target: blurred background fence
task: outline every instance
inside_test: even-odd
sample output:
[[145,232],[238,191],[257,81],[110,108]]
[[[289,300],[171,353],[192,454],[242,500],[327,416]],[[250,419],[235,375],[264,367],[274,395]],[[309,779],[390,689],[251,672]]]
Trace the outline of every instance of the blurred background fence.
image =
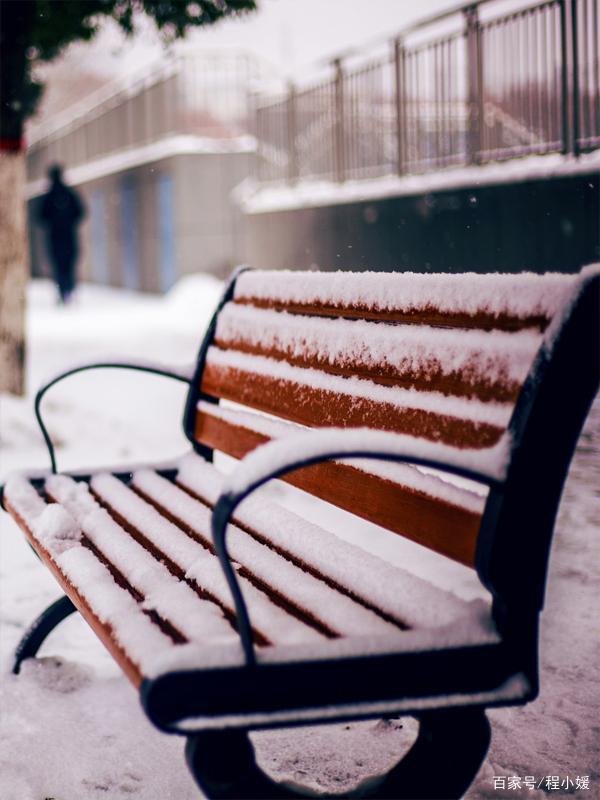
[[[271,267],[331,267],[442,270],[574,270],[600,257],[600,0],[483,0],[464,4],[414,24],[395,35],[339,54],[312,68],[305,80],[288,84],[259,58],[239,51],[210,52],[187,47],[128,81],[101,87],[81,101],[29,127],[28,184],[31,271],[37,276],[50,273],[38,209],[47,185],[43,175],[50,164],[60,162],[67,170],[67,180],[79,190],[89,213],[82,227],[81,278],[146,291],[167,291],[181,276],[201,270],[224,276],[236,262]],[[329,182],[316,191],[315,180]]]
[[341,181],[386,175],[423,173],[452,165],[478,164],[526,155],[559,152],[576,154],[600,147],[600,0],[548,0],[527,5],[503,2],[510,10],[501,14],[502,0],[484,0],[464,5],[411,26],[379,48],[382,53],[350,52],[335,59],[328,67],[327,76],[302,88],[290,84],[283,95],[256,103],[257,179],[262,182],[289,181],[312,177]]
[[252,111],[249,101],[253,84],[265,78],[266,72],[263,63],[248,54],[238,52],[208,53],[194,51],[176,56],[117,90],[112,84],[93,93],[77,106],[70,106],[63,114],[53,115],[47,122],[31,127],[29,135],[28,170],[30,181],[42,177],[49,163],[58,162],[68,169],[103,156],[158,141],[174,134],[192,134],[218,140],[232,139],[248,133]]

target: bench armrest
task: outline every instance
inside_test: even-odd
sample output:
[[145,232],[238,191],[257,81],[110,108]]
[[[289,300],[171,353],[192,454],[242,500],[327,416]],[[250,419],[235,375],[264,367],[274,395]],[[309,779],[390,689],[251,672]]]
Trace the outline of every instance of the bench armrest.
[[501,484],[504,480],[512,442],[506,433],[494,447],[484,451],[461,449],[415,438],[410,436],[367,429],[318,429],[297,434],[262,445],[246,456],[232,474],[228,476],[215,506],[212,518],[212,535],[218,557],[234,599],[238,626],[247,664],[252,665],[256,662],[248,611],[226,548],[226,529],[236,507],[252,492],[270,480],[292,471],[328,460],[352,458],[374,458],[397,462],[403,462],[438,469],[491,486]]
[[47,391],[62,380],[80,372],[96,369],[108,368],[113,369],[126,369],[153,374],[169,378],[189,384],[191,380],[191,369],[173,369],[160,364],[148,361],[130,362],[115,360],[101,362],[80,364],[66,370],[55,376],[40,387],[36,394],[34,404],[35,415],[48,450],[52,473],[56,473],[56,462],[54,448],[41,414],[41,402]]

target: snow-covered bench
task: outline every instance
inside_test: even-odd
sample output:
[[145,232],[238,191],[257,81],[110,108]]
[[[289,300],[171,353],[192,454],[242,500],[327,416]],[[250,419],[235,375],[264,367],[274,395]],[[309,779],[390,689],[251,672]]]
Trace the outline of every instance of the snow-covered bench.
[[[488,706],[525,703],[537,695],[537,630],[554,519],[572,451],[598,384],[599,268],[588,268],[579,275],[447,275],[241,272],[231,281],[201,347],[186,406],[184,427],[195,451],[167,466],[65,475],[49,474],[10,479],[2,501],[66,593],[33,626],[19,647],[15,668],[35,653],[51,629],[76,608],[81,612],[138,690],[147,715],[160,729],[188,736],[187,761],[204,793],[216,797],[284,797],[293,793],[271,782],[257,767],[247,733],[250,729],[407,713],[419,717],[420,734],[410,753],[377,787],[383,797],[462,796],[477,770],[489,744]],[[275,476],[321,499],[475,570],[491,600],[466,602],[365,550],[263,493],[241,501]],[[214,450],[244,460],[227,476],[212,463]],[[156,373],[182,379],[182,375],[157,368]]]

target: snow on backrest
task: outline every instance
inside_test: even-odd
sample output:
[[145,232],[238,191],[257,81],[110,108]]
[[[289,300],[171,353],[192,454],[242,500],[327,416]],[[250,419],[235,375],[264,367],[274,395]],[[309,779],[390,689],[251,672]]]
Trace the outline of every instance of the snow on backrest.
[[[218,315],[214,339],[208,351],[201,386],[204,396],[222,399],[296,425],[311,427],[363,427],[405,434],[459,448],[492,451],[506,431],[519,392],[544,339],[545,332],[568,303],[580,276],[556,274],[458,274],[274,272],[250,271],[238,277],[233,296]],[[442,542],[433,548],[467,564],[472,562],[480,516],[467,520],[462,504],[435,497],[440,513],[432,505],[431,494],[382,476],[367,480],[328,464],[328,469],[304,482],[303,489],[433,547],[422,531],[450,518],[449,506],[459,510],[456,522],[457,537],[466,537],[461,553],[451,553]],[[197,407],[196,438],[206,445],[239,458],[271,436],[214,414],[204,402]],[[403,520],[384,519],[376,504],[394,508]],[[374,498],[369,511],[363,509],[366,491]]]
[[258,270],[243,273],[236,282],[235,301],[262,307],[283,309],[295,307],[321,309],[320,314],[335,310],[346,315],[394,319],[398,321],[429,316],[442,322],[445,316],[449,324],[461,323],[468,327],[509,329],[535,327],[543,330],[562,303],[575,276],[552,273],[542,275],[530,273],[502,274],[451,273],[447,274],[348,272],[299,272],[285,271],[271,272]]
[[205,394],[229,400],[305,425],[367,427],[411,434],[461,447],[492,447],[506,428],[513,405],[542,340],[542,333],[573,287],[574,276],[551,274],[485,275],[461,274],[266,272],[244,272],[238,279],[232,302],[227,303],[219,316],[214,342],[208,353],[202,388]]

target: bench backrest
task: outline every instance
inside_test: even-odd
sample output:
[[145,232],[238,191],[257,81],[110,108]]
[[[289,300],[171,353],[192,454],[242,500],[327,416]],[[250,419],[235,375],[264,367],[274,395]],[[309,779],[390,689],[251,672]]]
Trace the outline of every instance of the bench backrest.
[[[524,404],[522,386],[529,380],[547,330],[569,305],[579,276],[545,275],[270,272],[245,271],[230,285],[201,351],[196,381],[188,400],[185,428],[198,450],[210,456],[212,448],[239,458],[258,445],[299,426],[366,427],[409,434],[462,448],[491,449],[514,420],[515,404]],[[287,476],[287,480],[315,495],[472,567],[479,561],[478,540],[485,498],[413,469],[394,465],[337,462],[308,467]],[[522,428],[527,412],[520,410],[517,421]],[[216,405],[219,400],[231,401],[236,407]],[[582,387],[588,403],[594,394]],[[494,549],[488,542],[482,549],[489,554]],[[492,526],[489,508],[485,528]]]

